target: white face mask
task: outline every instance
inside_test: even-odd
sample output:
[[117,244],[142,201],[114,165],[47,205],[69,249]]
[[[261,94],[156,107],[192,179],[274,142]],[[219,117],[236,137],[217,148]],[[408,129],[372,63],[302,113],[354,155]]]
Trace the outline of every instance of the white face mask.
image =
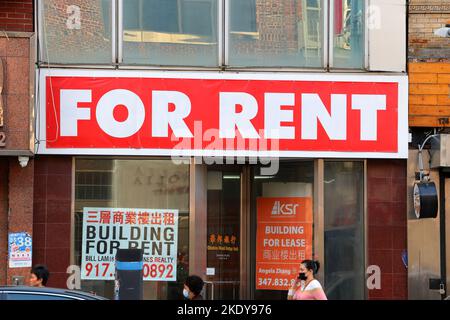
[[189,297],[189,291],[185,289],[183,291],[183,295],[187,300]]

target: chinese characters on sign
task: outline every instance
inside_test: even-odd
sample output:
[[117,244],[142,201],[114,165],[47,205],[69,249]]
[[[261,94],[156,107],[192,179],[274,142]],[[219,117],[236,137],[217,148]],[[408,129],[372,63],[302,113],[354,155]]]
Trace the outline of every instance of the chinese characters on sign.
[[9,247],[9,268],[15,268],[32,267],[32,238],[29,234],[25,232],[19,233],[13,233],[9,234],[8,249]]
[[82,260],[82,279],[89,280],[113,280],[115,276],[115,257],[117,249],[138,248],[143,250],[144,259],[143,276],[145,281],[176,281],[176,274],[178,230],[178,210],[152,209],[105,208],[84,208],[83,215],[83,237]]
[[212,233],[209,235],[208,242],[207,250],[210,251],[221,251],[238,252],[239,250],[239,246],[237,242],[237,236],[233,234],[229,235],[227,234],[223,234],[219,232],[220,233]]
[[256,290],[287,290],[293,283],[299,272],[299,267],[302,260],[311,259],[312,255],[312,198],[300,197],[272,198],[265,198],[261,197],[257,199],[257,231],[256,260]]

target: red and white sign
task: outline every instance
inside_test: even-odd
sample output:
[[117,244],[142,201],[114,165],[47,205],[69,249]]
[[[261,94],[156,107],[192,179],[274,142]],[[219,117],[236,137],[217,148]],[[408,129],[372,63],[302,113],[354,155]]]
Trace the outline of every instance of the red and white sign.
[[257,200],[257,224],[256,247],[256,290],[287,290],[294,284],[299,272],[300,265],[303,260],[312,258],[313,225],[312,200],[310,197],[259,197]]
[[342,157],[361,158],[406,158],[408,145],[407,76],[336,75],[332,74],[228,73],[127,71],[53,70],[40,70],[40,124],[38,140],[42,141],[36,151],[43,154],[163,155],[210,156]]

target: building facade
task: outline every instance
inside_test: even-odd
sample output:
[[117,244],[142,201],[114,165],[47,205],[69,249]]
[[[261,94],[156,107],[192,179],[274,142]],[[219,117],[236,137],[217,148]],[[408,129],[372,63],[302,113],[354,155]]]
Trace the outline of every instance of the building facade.
[[20,255],[9,250],[9,239],[16,234],[26,235],[29,240],[32,234],[33,204],[33,191],[34,163],[32,158],[34,154],[34,123],[33,119],[34,101],[34,89],[36,50],[34,34],[33,1],[3,1],[0,5],[0,195],[0,218],[2,222],[0,228],[0,284],[13,283],[14,276],[20,283],[28,273],[27,268],[9,268],[16,266],[31,265],[31,250],[20,250]]
[[[421,178],[417,175],[421,168],[419,160],[423,161],[422,169],[426,175],[422,182],[434,183],[440,208],[435,213],[434,217],[425,219],[417,219],[412,201],[408,201],[408,251],[409,255],[408,284],[410,299],[440,299],[448,296],[449,272],[448,258],[450,245],[448,235],[449,225],[448,220],[449,204],[445,201],[448,191],[447,156],[441,153],[449,131],[450,99],[450,43],[449,38],[439,37],[434,32],[450,23],[450,1],[425,1],[416,0],[410,1],[409,12],[409,51],[408,58],[410,86],[409,109],[409,127],[412,134],[408,162],[408,178],[407,182],[409,199],[413,198],[413,187]],[[419,149],[424,149],[421,157]]]
[[[318,276],[330,299],[407,299],[407,272],[405,260],[407,246],[406,193],[408,146],[406,52],[406,1],[304,1],[300,0],[196,1],[117,1],[48,0],[36,2],[37,59],[35,109],[36,126],[33,167],[32,210],[33,263],[45,263],[52,273],[49,285],[60,287],[75,286],[112,298],[114,290],[112,258],[117,247],[139,247],[144,249],[145,299],[179,299],[186,274],[197,274],[206,280],[205,296],[210,299],[285,299],[289,285],[296,277],[300,260],[313,258],[321,262]],[[385,33],[394,26],[398,31],[386,40]]]

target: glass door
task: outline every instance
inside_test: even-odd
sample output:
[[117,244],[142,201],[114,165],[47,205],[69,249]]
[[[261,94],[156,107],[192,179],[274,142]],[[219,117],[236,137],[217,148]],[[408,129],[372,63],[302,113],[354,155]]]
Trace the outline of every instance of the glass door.
[[286,300],[287,292],[298,274],[301,260],[313,258],[314,227],[313,223],[314,167],[314,160],[297,161],[281,162],[278,172],[271,176],[261,175],[259,166],[253,167],[251,179],[251,235],[250,246],[251,258],[250,293],[252,298],[256,300],[273,299]]
[[236,300],[240,298],[240,242],[241,194],[242,167],[226,165],[218,167],[209,167],[207,178],[207,275],[205,294],[207,299],[216,300]]

